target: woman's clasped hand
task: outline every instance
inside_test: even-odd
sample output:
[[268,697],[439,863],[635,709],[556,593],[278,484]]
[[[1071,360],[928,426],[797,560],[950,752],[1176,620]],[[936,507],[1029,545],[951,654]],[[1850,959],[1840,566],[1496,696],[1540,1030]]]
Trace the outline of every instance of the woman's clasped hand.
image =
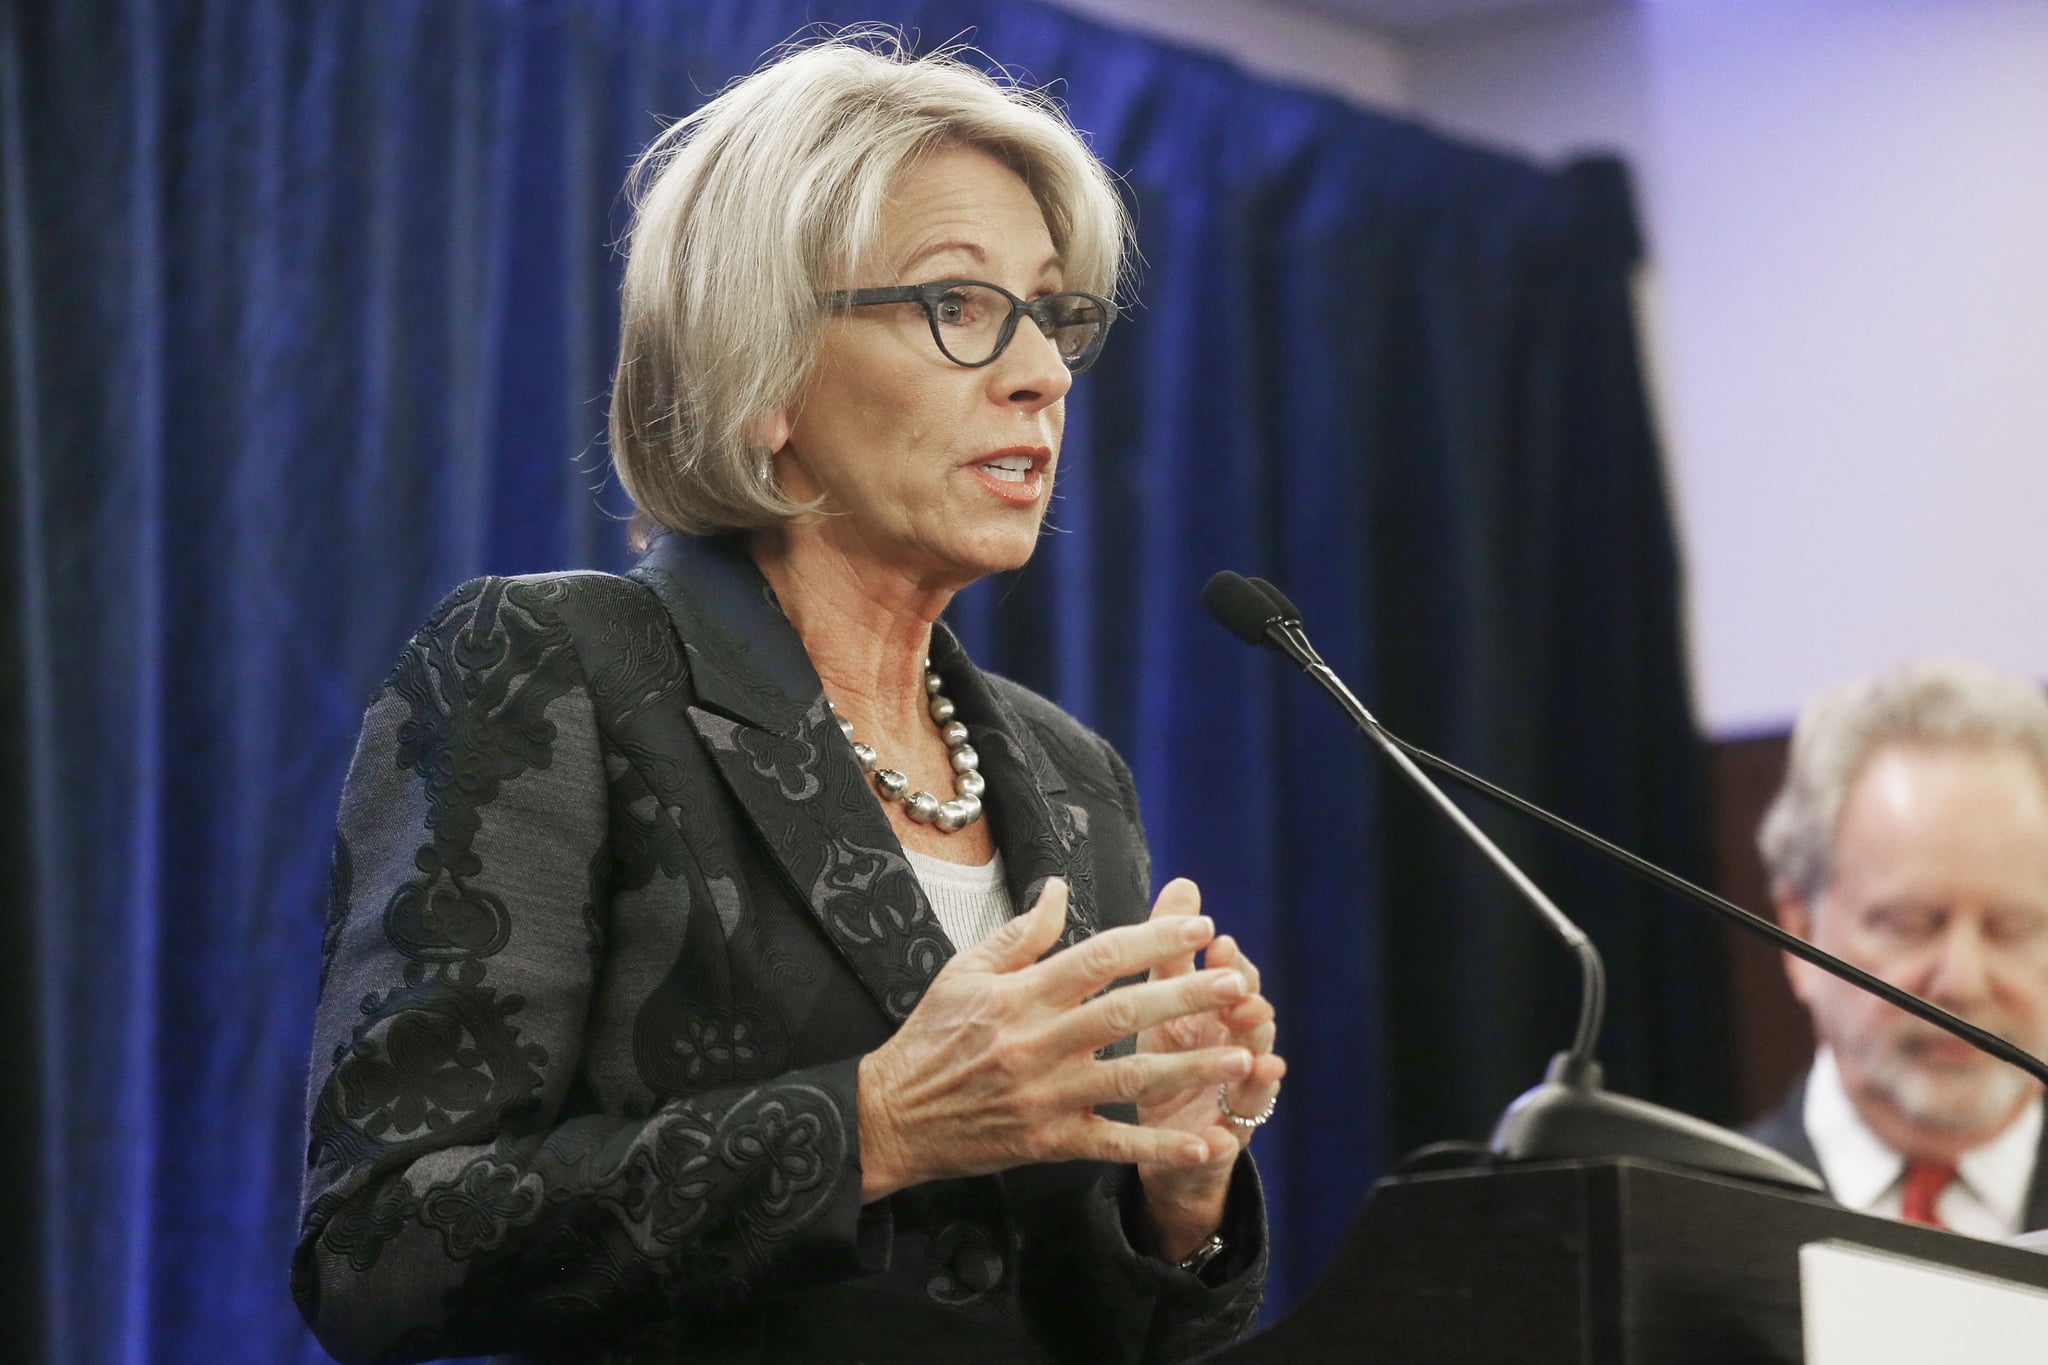
[[[1214,1201],[1216,1216],[1242,1136],[1221,1122],[1215,1100],[1218,1085],[1272,1088],[1285,1070],[1273,1052],[1273,1008],[1257,992],[1257,974],[1200,909],[1194,884],[1180,879],[1164,889],[1149,921],[1104,931],[1047,958],[1065,926],[1067,887],[1054,880],[1033,908],[947,964],[901,1029],[860,1064],[864,1197],[875,1198],[928,1179],[980,1174],[1030,1162],[1083,1159],[1134,1163],[1176,1211]],[[1142,1117],[1135,1124],[1101,1116],[1095,1106],[1133,1103]],[[1141,1044],[1131,1055],[1100,1060],[1098,1051],[1133,1034]],[[1206,948],[1226,964],[1196,969],[1194,956]],[[1111,990],[1120,979],[1150,974],[1148,980]]]

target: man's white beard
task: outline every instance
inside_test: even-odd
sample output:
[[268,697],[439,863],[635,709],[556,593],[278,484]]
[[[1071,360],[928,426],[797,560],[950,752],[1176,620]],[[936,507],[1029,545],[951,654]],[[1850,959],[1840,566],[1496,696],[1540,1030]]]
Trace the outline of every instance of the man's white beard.
[[2033,1080],[2013,1067],[1987,1060],[1964,1069],[1937,1070],[1918,1064],[1909,1056],[1890,1049],[1882,1049],[1869,1060],[1869,1072],[1898,1109],[1914,1122],[1934,1130],[1953,1133],[1979,1133],[2000,1129],[2029,1094],[2039,1089]]

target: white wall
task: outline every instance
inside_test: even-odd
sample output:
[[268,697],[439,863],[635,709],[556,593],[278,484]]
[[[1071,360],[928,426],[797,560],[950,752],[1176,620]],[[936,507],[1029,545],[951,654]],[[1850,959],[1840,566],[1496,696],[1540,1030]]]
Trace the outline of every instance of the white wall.
[[1396,37],[1268,0],[1065,0],[1070,7],[1230,55],[1260,73],[1315,86],[1549,161],[1589,148],[1619,149],[1636,169],[1652,257],[1644,297],[1646,331],[1686,562],[1696,706],[1709,733],[1726,736],[1785,726],[1803,697],[1833,681],[1919,652],[1955,651],[2048,681],[2048,135],[2048,0],[1644,0],[1622,13],[1461,26],[1434,40]]
[[1697,703],[1710,732],[1732,734],[1784,725],[1803,696],[1836,679],[1924,651],[1958,652],[2048,680],[2048,21],[2042,0],[1645,0],[1635,12],[1476,33],[1411,50],[1413,108],[1445,129],[1553,157],[1584,146],[1618,146],[1638,169],[1654,264],[1646,315],[1687,560]]

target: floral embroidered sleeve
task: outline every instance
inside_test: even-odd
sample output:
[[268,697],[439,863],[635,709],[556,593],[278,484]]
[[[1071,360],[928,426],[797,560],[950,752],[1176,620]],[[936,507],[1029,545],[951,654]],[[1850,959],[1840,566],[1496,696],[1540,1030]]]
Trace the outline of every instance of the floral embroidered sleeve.
[[558,610],[560,583],[484,580],[457,591],[410,644],[369,713],[343,797],[317,1016],[304,1210],[292,1290],[322,1343],[342,1361],[401,1361],[587,1341],[601,1324],[662,1321],[777,1291],[869,1273],[887,1238],[886,1214],[860,1209],[853,1059],[666,1101],[633,1118],[597,1111],[577,1076],[604,935],[611,856],[607,761],[582,664]]

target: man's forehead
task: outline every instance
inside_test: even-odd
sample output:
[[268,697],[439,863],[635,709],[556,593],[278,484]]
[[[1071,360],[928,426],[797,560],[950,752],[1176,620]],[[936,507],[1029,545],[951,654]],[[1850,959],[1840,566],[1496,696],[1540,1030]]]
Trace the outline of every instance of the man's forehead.
[[1946,744],[1894,742],[1878,746],[1860,765],[1845,795],[1843,817],[1860,807],[1904,820],[1928,821],[1979,808],[2011,809],[2022,816],[2037,815],[2048,823],[2048,775],[2026,750],[2007,744],[1969,742]]
[[1978,745],[1889,745],[1873,754],[1858,774],[1847,795],[1833,841],[1836,889],[1868,895],[1899,895],[2048,909],[2048,784],[2031,758],[2015,748]]

